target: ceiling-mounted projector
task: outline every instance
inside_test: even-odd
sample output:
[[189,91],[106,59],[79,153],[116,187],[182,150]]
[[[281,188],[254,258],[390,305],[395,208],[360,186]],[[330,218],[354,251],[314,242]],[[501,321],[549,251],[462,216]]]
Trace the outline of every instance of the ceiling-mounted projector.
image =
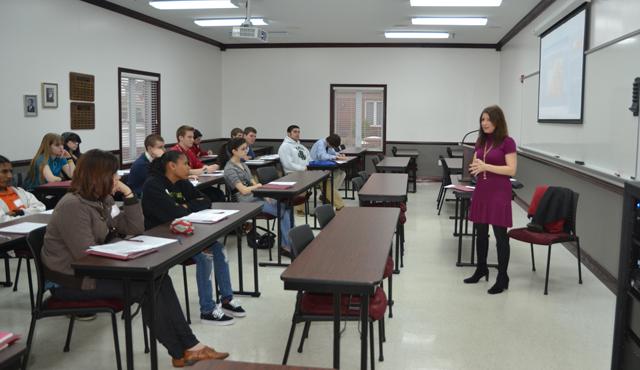
[[232,32],[231,36],[234,38],[252,39],[264,42],[268,42],[268,34],[265,30],[255,27],[248,25],[243,25],[241,26],[237,26],[232,28]]

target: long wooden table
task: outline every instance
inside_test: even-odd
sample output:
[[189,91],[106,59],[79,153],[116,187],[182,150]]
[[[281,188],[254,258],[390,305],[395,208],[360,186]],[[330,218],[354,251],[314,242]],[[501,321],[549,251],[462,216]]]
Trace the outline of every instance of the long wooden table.
[[[370,203],[388,203],[407,202],[408,174],[388,173],[373,173],[358,193],[359,201],[361,206],[365,206]],[[403,259],[402,257],[404,253],[400,254],[400,248],[404,251],[403,244],[404,242],[401,237],[401,232],[396,232],[395,265],[394,273],[400,273],[400,267],[403,267]],[[398,225],[398,231],[402,229],[402,225]]]
[[417,159],[419,156],[419,151],[415,149],[401,149],[392,154],[396,157],[409,157],[410,159],[408,170],[410,175],[410,180],[413,185],[413,189],[411,192],[415,193],[417,190]]
[[[330,176],[330,172],[326,171],[300,171],[298,172],[293,172],[276,180],[280,182],[296,182],[293,186],[287,189],[270,189],[260,188],[253,190],[254,196],[266,198],[272,198],[277,200],[277,214],[280,215],[282,205],[287,207],[289,202],[298,195],[306,191],[321,182],[326,182],[326,179]],[[282,263],[281,249],[282,243],[282,237],[288,237],[281,235],[281,223],[279,215],[277,218],[278,240],[278,248],[277,263],[265,262],[260,263],[260,266],[272,266],[283,267],[289,265]],[[291,225],[294,226],[294,216],[292,211],[291,216]]]
[[[347,157],[347,159],[343,161],[337,161],[332,165],[316,165],[312,166],[308,165],[307,169],[311,171],[330,171],[330,183],[331,189],[335,188],[334,187],[334,171],[341,169],[346,169],[352,166],[357,157]],[[332,206],[334,203],[334,194],[332,190],[330,199]],[[329,198],[325,191],[325,197]]]
[[[127,370],[134,370],[131,319],[131,299],[129,289],[131,281],[144,281],[148,284],[147,292],[155,292],[155,280],[168,272],[170,268],[192,257],[211,245],[217,239],[229,233],[234,230],[238,230],[246,220],[252,219],[255,226],[255,218],[261,211],[261,205],[254,203],[214,203],[211,208],[218,209],[234,209],[240,211],[217,223],[209,225],[201,224],[196,225],[193,236],[178,236],[170,232],[168,223],[146,231],[145,235],[176,239],[176,242],[160,248],[154,253],[129,261],[124,261],[88,255],[71,264],[77,275],[86,276],[99,279],[108,279],[119,280],[123,282],[125,306],[124,311]],[[154,328],[150,326],[151,369],[158,369],[156,339]],[[256,290],[258,289],[257,251],[254,247],[253,253],[254,263],[254,282]],[[153,318],[155,315],[155,296],[147,304]],[[243,246],[238,245],[239,252]],[[238,261],[241,266],[243,261]]]
[[195,370],[328,370],[330,369],[325,369],[302,366],[290,366],[271,364],[241,362],[225,360],[211,360],[209,361],[200,361],[193,365],[190,369]]
[[357,157],[357,160],[353,161],[351,166],[346,169],[351,170],[352,173],[347,173],[345,180],[345,185],[344,189],[345,193],[344,199],[355,199],[355,189],[351,188],[351,197],[348,196],[348,193],[350,185],[350,180],[355,177],[359,171],[365,171],[365,161],[367,149],[363,147],[347,147],[341,151],[340,150],[340,154],[351,157]]
[[334,307],[333,354],[333,368],[340,369],[340,295],[345,294],[361,295],[361,370],[367,369],[367,352],[369,296],[373,294],[377,285],[383,278],[384,268],[389,254],[400,212],[398,208],[374,208],[344,207],[334,218],[291,264],[281,275],[285,290],[321,292],[333,294]]

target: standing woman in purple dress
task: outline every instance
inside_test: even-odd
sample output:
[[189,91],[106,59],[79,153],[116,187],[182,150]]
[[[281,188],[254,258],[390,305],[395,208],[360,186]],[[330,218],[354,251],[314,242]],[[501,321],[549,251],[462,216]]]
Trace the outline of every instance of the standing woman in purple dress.
[[477,182],[472,198],[469,217],[477,231],[477,246],[478,262],[476,270],[472,276],[463,281],[468,284],[476,283],[482,278],[489,275],[487,264],[488,244],[488,229],[491,224],[497,245],[498,275],[495,284],[488,290],[488,294],[498,294],[509,288],[509,279],[507,272],[510,254],[509,240],[506,229],[512,226],[512,210],[511,206],[512,192],[510,177],[515,175],[517,164],[516,144],[514,140],[508,136],[507,124],[502,109],[495,105],[485,108],[482,112],[480,119],[480,129],[473,160],[470,166],[470,173],[476,176]]

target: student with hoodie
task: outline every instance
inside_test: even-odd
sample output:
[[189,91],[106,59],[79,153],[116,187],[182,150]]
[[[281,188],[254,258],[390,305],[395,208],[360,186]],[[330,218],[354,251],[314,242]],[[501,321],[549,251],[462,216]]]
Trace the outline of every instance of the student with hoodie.
[[45,205],[41,202],[32,194],[21,188],[12,186],[13,174],[13,170],[11,162],[5,157],[0,155],[0,223],[8,221],[20,217],[45,211]]
[[[144,215],[145,230],[154,227],[211,207],[211,201],[188,181],[189,169],[187,157],[182,152],[168,151],[159,158],[155,159],[151,165],[150,176],[145,183],[143,189],[142,208]],[[246,313],[237,300],[233,298],[233,294],[228,263],[224,251],[224,246],[219,242],[215,241],[209,248],[193,257],[196,263],[196,275],[202,323],[217,325],[232,325],[235,317],[245,317]],[[214,300],[211,273],[214,266],[215,275],[221,295],[221,305],[217,306]]]
[[[309,150],[305,146],[300,143],[300,128],[296,125],[290,125],[287,129],[287,135],[284,139],[278,151],[279,158],[284,172],[287,174],[298,171],[303,171],[307,170],[307,166],[311,158]],[[295,207],[296,214],[300,215],[304,215],[304,205],[300,205]]]

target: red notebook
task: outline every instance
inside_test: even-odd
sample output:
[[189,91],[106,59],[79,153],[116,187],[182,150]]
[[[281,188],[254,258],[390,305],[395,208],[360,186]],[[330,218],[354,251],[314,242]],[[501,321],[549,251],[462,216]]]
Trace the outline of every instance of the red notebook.
[[20,337],[20,336],[11,332],[1,331],[0,332],[0,350],[5,348],[12,344],[21,338]]
[[87,254],[110,258],[120,260],[126,261],[127,260],[131,260],[157,251],[157,249],[151,249],[138,252],[125,254],[125,255],[121,254],[111,253],[102,251],[98,251],[89,249],[85,251]]

